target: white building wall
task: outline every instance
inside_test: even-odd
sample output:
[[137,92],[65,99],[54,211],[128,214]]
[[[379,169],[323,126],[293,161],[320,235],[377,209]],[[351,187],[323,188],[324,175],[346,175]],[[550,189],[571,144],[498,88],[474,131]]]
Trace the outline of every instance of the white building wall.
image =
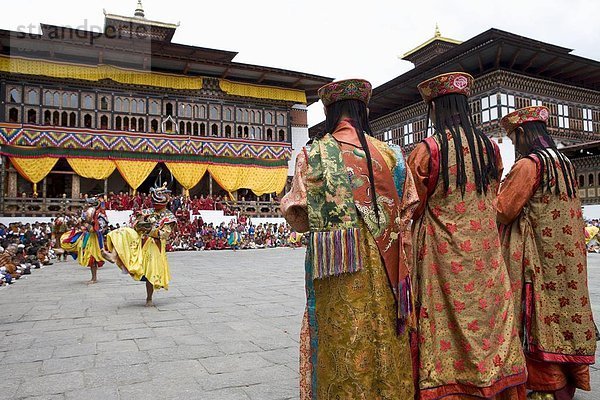
[[[288,163],[288,176],[293,176],[295,168],[296,157],[299,151],[305,146],[309,139],[308,126],[304,127],[292,127],[291,130],[292,156]],[[298,109],[305,110],[307,109],[306,105],[297,104],[292,107]]]
[[492,138],[492,140],[496,142],[499,147],[504,169],[502,179],[509,172],[515,162],[515,153],[514,146],[511,140],[507,136],[503,136],[500,144],[498,138]]

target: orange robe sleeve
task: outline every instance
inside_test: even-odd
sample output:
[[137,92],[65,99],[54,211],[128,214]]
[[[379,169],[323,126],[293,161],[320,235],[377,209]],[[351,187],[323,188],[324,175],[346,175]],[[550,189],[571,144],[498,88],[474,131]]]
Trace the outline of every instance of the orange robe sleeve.
[[414,220],[418,219],[422,214],[424,212],[428,196],[429,172],[429,165],[430,155],[426,143],[419,143],[410,154],[407,161],[408,169],[412,172],[412,176],[415,190],[419,200],[419,206],[415,211],[413,217]]
[[515,220],[534,193],[537,186],[538,175],[536,163],[532,160],[528,158],[523,158],[515,163],[503,182],[500,187],[496,205],[498,222],[508,225]]
[[307,232],[309,228],[307,205],[306,176],[308,167],[306,153],[305,151],[301,151],[296,158],[296,162],[295,173],[292,182],[291,190],[282,198],[280,208],[284,217],[293,229],[298,232]]

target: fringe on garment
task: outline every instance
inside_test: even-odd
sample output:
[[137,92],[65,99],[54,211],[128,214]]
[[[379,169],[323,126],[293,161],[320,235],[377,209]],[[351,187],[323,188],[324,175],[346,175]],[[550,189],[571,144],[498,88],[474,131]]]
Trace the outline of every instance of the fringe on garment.
[[412,320],[414,307],[414,302],[412,292],[412,284],[410,274],[408,274],[405,279],[399,282],[398,287],[398,306],[397,327],[397,331],[399,334],[403,334],[408,323],[411,327],[414,325],[414,321]]
[[360,233],[359,228],[348,228],[339,230],[310,232],[309,243],[313,250],[308,253],[312,257],[311,262],[313,270],[313,279],[321,279],[327,277],[335,276],[346,273],[351,273],[359,271],[363,269],[362,259],[359,253],[360,239]]

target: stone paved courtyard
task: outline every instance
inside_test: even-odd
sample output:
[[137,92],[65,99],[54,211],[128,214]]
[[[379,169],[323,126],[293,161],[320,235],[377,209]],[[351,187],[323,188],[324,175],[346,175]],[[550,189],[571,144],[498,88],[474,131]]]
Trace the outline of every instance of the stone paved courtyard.
[[[169,255],[173,278],[171,289],[155,294],[156,308],[144,308],[144,285],[133,281],[110,264],[99,272],[100,283],[87,287],[84,283],[89,277],[89,272],[72,261],[33,271],[31,275],[8,288],[0,288],[0,365],[3,372],[3,382],[0,386],[0,399],[141,399],[278,400],[298,398],[297,379],[298,332],[304,303],[303,250],[275,249],[271,250],[173,253]],[[590,260],[590,280],[594,311],[600,321],[600,255],[591,255]],[[592,368],[594,393],[578,394],[578,399],[590,400],[600,398],[600,369]]]

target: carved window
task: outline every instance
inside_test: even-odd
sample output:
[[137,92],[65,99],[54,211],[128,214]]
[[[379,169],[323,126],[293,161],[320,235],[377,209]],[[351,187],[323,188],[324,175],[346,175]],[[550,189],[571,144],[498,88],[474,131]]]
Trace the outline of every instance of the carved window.
[[104,130],[108,129],[108,117],[105,115],[104,115],[100,117],[100,129],[104,129]]
[[200,135],[202,136],[206,136],[206,125],[203,123],[201,123],[200,126]]
[[130,112],[130,103],[129,99],[123,99],[123,103],[122,110],[124,112]]
[[31,109],[27,111],[27,123],[32,124],[36,124],[37,122],[37,113],[35,110]]
[[87,128],[92,128],[92,116],[89,114],[85,114],[84,119],[84,127]]
[[243,128],[240,126],[238,126],[237,129],[237,137],[240,138],[242,137]]
[[9,102],[16,103],[20,103],[21,101],[21,92],[19,89],[15,88],[14,88],[10,90],[9,95]]
[[193,127],[193,135],[198,136],[199,132],[199,126],[197,122],[194,122]]
[[585,183],[585,179],[584,175],[579,175],[578,179],[579,183],[579,188],[583,188]]
[[500,96],[500,105],[501,115],[499,116],[503,117],[509,113],[515,110],[515,99],[514,95],[501,93]]
[[583,111],[583,130],[586,132],[593,132],[593,123],[592,110],[590,109],[584,108]]
[[72,127],[76,127],[76,124],[77,116],[75,112],[71,112],[69,115],[69,126]]
[[197,117],[201,119],[205,119],[206,117],[206,107],[203,105],[202,104],[199,108],[199,109]]
[[165,110],[166,110],[165,112],[167,116],[173,116],[173,104],[171,103],[166,103]]
[[278,138],[280,142],[284,142],[285,140],[285,131],[282,129],[280,129],[278,133]]
[[531,99],[531,106],[542,106],[543,104],[542,105],[542,100],[536,99]]
[[218,125],[216,124],[212,124],[211,129],[211,135],[214,136],[218,136],[219,130]]
[[61,114],[61,126],[67,127],[68,125],[68,113],[65,111],[64,110]]
[[20,122],[19,119],[19,111],[18,109],[13,107],[9,109],[9,122],[11,122],[15,123]]
[[117,116],[115,120],[115,129],[118,130],[122,130],[122,118],[121,116]]
[[78,108],[78,98],[77,94],[71,94],[70,97],[70,107],[73,108]]
[[220,118],[220,114],[219,109],[217,106],[211,106],[210,109],[210,119],[217,120]]
[[131,130],[133,131],[137,131],[137,119],[135,118],[131,118],[130,124],[131,126]]
[[151,100],[150,103],[150,114],[157,115],[161,112],[159,112],[160,107],[159,106],[159,102],[155,100]]
[[233,119],[233,114],[231,109],[230,108],[226,108],[224,111],[224,119],[228,121],[232,121]]
[[267,112],[265,116],[265,123],[269,125],[273,125],[273,114],[271,112]]
[[271,128],[269,128],[268,130],[267,128],[266,135],[266,140],[271,141],[273,140],[273,132]]
[[47,110],[44,113],[44,119],[43,124],[46,125],[51,125],[52,123],[52,115],[51,111]]
[[30,89],[27,93],[27,103],[30,104],[38,104],[39,102],[38,91],[34,89]]
[[52,124],[55,126],[59,126],[60,124],[60,114],[58,111],[54,111],[56,112],[53,112],[52,120]]
[[84,108],[89,109],[93,109],[93,100],[91,95],[85,95],[84,97],[83,106]]
[[48,91],[47,91],[45,92],[44,93],[44,104],[47,105],[54,105],[53,102],[53,96],[52,92]]
[[154,119],[152,119],[151,122],[151,132],[156,133],[158,130],[158,120]]
[[140,132],[144,132],[145,130],[145,122],[144,118],[139,118],[138,121],[138,129]]
[[589,187],[593,187],[594,185],[594,174],[592,173],[591,172],[588,176],[588,185]]
[[185,134],[185,124],[182,120],[179,125],[179,133],[181,134]]
[[404,125],[402,131],[403,129],[403,133],[404,145],[414,144],[413,125],[413,124],[412,122]]
[[122,100],[120,98],[116,98],[115,101],[115,111],[119,112],[122,111]]
[[281,126],[285,125],[285,116],[283,114],[279,114],[277,118],[278,119],[277,122],[278,125]]
[[123,129],[124,131],[128,131],[130,128],[130,126],[129,121],[130,123],[129,117],[124,117],[123,120]]
[[139,99],[137,103],[137,113],[145,113],[145,100],[141,99]]
[[559,128],[568,129],[569,129],[570,126],[569,121],[569,109],[567,105],[559,104],[558,105],[558,110],[557,114],[558,118],[558,124]]
[[481,116],[482,123],[493,121],[498,119],[498,99],[496,94],[492,94],[494,95],[487,96],[481,99]]
[[387,130],[383,132],[383,136],[381,140],[385,142],[390,142],[392,139],[392,132],[391,130]]
[[103,96],[100,100],[100,109],[103,110],[108,110],[108,102],[107,98]]

